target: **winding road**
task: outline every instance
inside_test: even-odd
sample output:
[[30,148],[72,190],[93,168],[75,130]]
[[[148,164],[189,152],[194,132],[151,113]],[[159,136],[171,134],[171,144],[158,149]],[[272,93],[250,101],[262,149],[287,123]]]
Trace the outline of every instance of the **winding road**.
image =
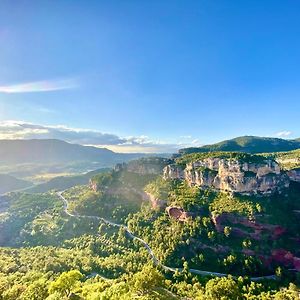
[[[138,240],[146,249],[150,255],[154,264],[157,266],[159,266],[166,271],[173,272],[173,273],[177,271],[182,272],[184,268],[175,268],[163,265],[158,259],[153,252],[150,246],[142,239],[136,236],[131,232],[127,226],[121,224],[115,223],[104,218],[96,216],[82,215],[70,213],[68,209],[69,204],[67,199],[62,195],[64,191],[57,192],[58,197],[62,200],[64,209],[64,211],[67,215],[71,217],[84,218],[98,220],[108,225],[119,228],[124,228],[124,229],[129,237],[134,240]],[[226,277],[231,274],[206,271],[195,269],[189,269],[189,272],[198,275],[205,276]],[[277,279],[276,275],[268,275],[270,276],[254,277],[250,277],[250,281],[259,281],[268,279],[269,280],[275,280]]]

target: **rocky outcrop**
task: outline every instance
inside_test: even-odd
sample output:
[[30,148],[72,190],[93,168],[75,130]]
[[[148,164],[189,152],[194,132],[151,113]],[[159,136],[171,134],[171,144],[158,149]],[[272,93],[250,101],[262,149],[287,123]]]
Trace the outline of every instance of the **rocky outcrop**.
[[277,263],[279,263],[285,266],[286,267],[291,268],[291,267],[295,269],[295,270],[299,272],[300,270],[300,258],[295,256],[290,252],[284,249],[277,249],[273,250],[270,258],[268,259],[272,262],[273,261]]
[[295,168],[297,169],[294,169],[287,171],[287,175],[288,175],[291,181],[293,181],[300,182],[300,168]]
[[166,208],[166,212],[168,213],[169,217],[176,219],[176,220],[184,222],[187,221],[190,216],[190,214],[180,207],[174,206],[170,206]]
[[124,170],[130,172],[139,174],[144,175],[160,175],[162,172],[164,167],[170,163],[170,160],[165,158],[155,157],[149,157],[131,161],[127,163],[119,164],[118,164],[114,167],[115,171],[120,171]]
[[254,220],[249,220],[248,218],[231,213],[224,213],[220,214],[213,214],[211,219],[217,231],[221,233],[224,232],[225,227],[229,225],[231,229],[229,234],[234,237],[243,238],[250,238],[254,240],[261,240],[263,235],[265,239],[267,238],[271,240],[276,240],[285,233],[286,233],[286,229],[279,225],[267,224],[259,223]]
[[164,179],[173,179],[186,180],[190,186],[196,185],[202,188],[212,188],[223,191],[234,192],[245,194],[261,194],[272,193],[276,191],[280,191],[289,186],[289,178],[285,173],[281,171],[279,165],[274,160],[268,159],[258,163],[245,162],[238,160],[219,158],[208,158],[190,163],[188,163],[185,167],[175,164],[168,165],[164,169]]
[[184,168],[176,164],[171,164],[167,166],[166,166],[163,171],[163,175],[164,179],[175,179],[184,180],[186,177]]
[[98,192],[99,188],[98,183],[95,181],[91,179],[89,181],[89,188],[95,192]]

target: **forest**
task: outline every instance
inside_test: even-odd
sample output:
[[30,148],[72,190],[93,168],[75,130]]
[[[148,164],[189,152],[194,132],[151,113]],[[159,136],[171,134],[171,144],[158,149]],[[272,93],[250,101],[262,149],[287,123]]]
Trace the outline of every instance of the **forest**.
[[[229,299],[298,299],[300,279],[299,273],[291,271],[291,266],[275,260],[267,262],[263,258],[270,257],[274,249],[286,249],[287,253],[297,254],[297,238],[300,231],[297,215],[290,212],[300,209],[300,185],[294,182],[285,195],[274,194],[261,197],[236,195],[190,186],[185,181],[164,179],[159,171],[150,173],[147,166],[141,171],[140,161],[138,172],[124,167],[95,175],[91,179],[90,185],[76,186],[61,192],[67,202],[66,206],[55,190],[40,194],[31,194],[23,192],[8,193],[2,200],[5,205],[0,215],[1,238],[0,259],[0,300],[21,299],[94,299]],[[168,214],[164,208],[155,206],[147,199],[147,194],[164,201],[167,207],[179,207],[188,213],[186,221],[182,222]],[[290,228],[287,233],[273,240],[273,224]],[[264,228],[258,240],[252,228],[245,226],[255,219],[256,225]],[[205,276],[197,274],[197,270],[211,272]],[[221,220],[223,216],[235,216],[234,220],[230,217]],[[238,230],[245,233],[242,237],[237,234]],[[155,260],[145,245],[153,251]],[[105,223],[103,219],[116,223]],[[222,276],[213,276],[214,272]]]

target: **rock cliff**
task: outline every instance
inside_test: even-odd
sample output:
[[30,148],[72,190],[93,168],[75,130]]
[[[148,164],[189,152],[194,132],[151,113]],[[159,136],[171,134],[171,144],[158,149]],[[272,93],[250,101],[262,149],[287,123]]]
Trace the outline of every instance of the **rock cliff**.
[[184,165],[174,164],[169,165],[164,168],[164,179],[173,179],[186,180],[190,186],[195,185],[204,188],[213,188],[217,190],[247,194],[265,194],[280,191],[285,188],[289,187],[289,178],[287,174],[281,171],[279,165],[274,160],[268,159],[262,160],[258,162],[248,162],[241,160],[225,158],[212,157],[214,158],[207,158],[190,162]]

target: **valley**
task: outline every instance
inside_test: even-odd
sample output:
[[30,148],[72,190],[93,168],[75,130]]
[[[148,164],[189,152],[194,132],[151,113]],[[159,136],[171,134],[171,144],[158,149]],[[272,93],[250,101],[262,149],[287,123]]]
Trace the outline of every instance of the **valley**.
[[300,84],[300,1],[263,1],[153,0],[72,1],[0,0],[0,300],[300,300]]
[[[297,159],[297,151],[276,154],[266,153],[258,155],[234,152],[215,152],[187,154],[171,158],[147,157],[115,165],[113,169],[102,169],[83,175],[84,181],[80,182],[76,176],[73,182],[64,182],[66,177],[58,177],[58,183],[45,185],[45,191],[29,190],[8,193],[1,198],[0,227],[1,231],[0,248],[0,262],[3,299],[10,299],[17,283],[20,288],[14,295],[26,295],[39,282],[41,291],[51,300],[51,286],[61,278],[77,274],[71,291],[79,299],[92,299],[93,295],[110,295],[108,299],[116,299],[121,295],[128,297],[146,294],[155,299],[210,299],[208,295],[224,284],[221,294],[228,299],[247,299],[246,294],[251,295],[252,299],[280,299],[278,295],[298,295],[297,285],[300,268],[299,237],[300,185],[293,171],[297,172],[298,164],[290,165],[290,158]],[[14,283],[10,288],[7,284],[13,278]],[[149,275],[146,287],[143,280]],[[42,283],[34,277],[44,278]],[[41,255],[48,257],[42,261]],[[120,284],[125,290],[119,290]],[[22,272],[15,273],[16,268]]]

